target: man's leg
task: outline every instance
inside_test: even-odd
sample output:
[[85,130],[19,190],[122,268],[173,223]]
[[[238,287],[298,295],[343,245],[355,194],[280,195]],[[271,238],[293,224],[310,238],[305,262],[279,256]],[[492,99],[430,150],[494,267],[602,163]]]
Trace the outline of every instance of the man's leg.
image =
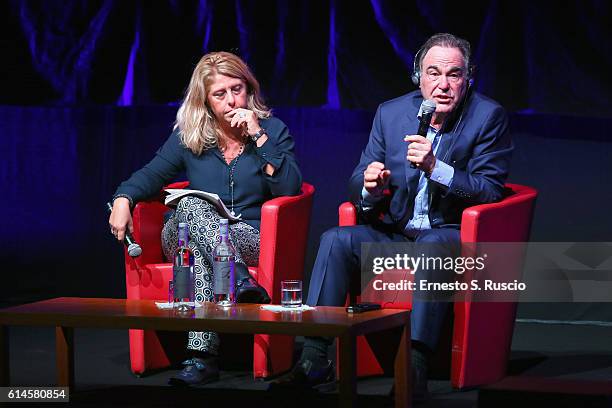
[[345,227],[334,227],[325,232],[321,237],[320,245],[310,278],[308,297],[306,303],[310,305],[331,306],[343,306],[346,301],[346,297],[352,284],[360,278],[361,248],[361,243],[405,242],[409,240],[403,235],[392,232],[386,232],[375,228],[369,225],[357,225]]
[[[437,344],[442,325],[449,307],[449,302],[439,298],[443,293],[437,292],[433,293],[419,290],[414,292],[411,316],[411,327],[412,349],[411,353],[413,384],[413,400],[420,400],[427,397],[428,361]],[[415,256],[421,256],[425,259],[454,258],[460,255],[460,231],[452,229],[431,229],[422,231],[415,239]],[[455,272],[433,268],[424,268],[418,270],[415,276],[416,287],[419,288],[419,281],[424,280],[428,282],[446,282],[455,278]]]
[[[376,229],[369,225],[357,225],[346,227],[335,227],[327,231],[322,235],[320,245],[310,279],[309,290],[306,303],[310,305],[327,306],[344,306],[350,288],[356,280],[360,280],[361,244],[368,242],[402,242],[408,240],[404,235],[391,232],[386,232]],[[327,348],[333,343],[333,338],[317,337],[306,337],[302,354],[297,366],[287,375],[272,383],[272,387],[314,386],[327,383],[334,379],[334,371],[331,363],[327,358]]]
[[[417,290],[414,294],[411,317],[411,328],[412,340],[421,342],[431,350],[435,349],[448,306],[448,302],[439,299],[441,292],[432,293]],[[453,229],[432,229],[422,231],[415,239],[415,256],[422,256],[426,259],[447,258],[454,258],[460,255],[460,231]],[[420,279],[429,282],[446,282],[452,280],[455,276],[454,272],[430,268],[420,268],[415,275],[415,280],[418,290]]]

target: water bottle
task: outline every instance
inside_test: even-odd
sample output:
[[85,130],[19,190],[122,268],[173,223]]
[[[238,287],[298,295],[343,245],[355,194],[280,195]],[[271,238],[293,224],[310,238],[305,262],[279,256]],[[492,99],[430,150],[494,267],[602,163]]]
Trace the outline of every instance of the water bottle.
[[214,299],[218,306],[227,307],[232,306],[235,302],[235,268],[236,252],[229,239],[228,219],[220,219],[219,226],[220,236],[220,240],[214,249],[213,254],[213,268],[214,286],[213,284]]
[[180,313],[189,313],[193,311],[195,306],[194,275],[194,257],[188,245],[189,243],[188,223],[179,223],[178,230],[178,246],[175,252],[173,263],[173,309]]

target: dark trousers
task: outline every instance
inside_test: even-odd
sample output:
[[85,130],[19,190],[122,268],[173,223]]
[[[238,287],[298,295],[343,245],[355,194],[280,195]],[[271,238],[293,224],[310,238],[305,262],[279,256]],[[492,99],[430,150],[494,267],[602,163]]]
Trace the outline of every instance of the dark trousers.
[[[457,257],[460,251],[460,231],[455,229],[435,229],[423,230],[414,239],[395,232],[385,231],[370,225],[357,225],[346,227],[335,227],[322,234],[320,244],[310,280],[307,305],[344,306],[349,289],[355,286],[355,280],[360,279],[361,252],[361,243],[414,242],[419,249],[417,256],[422,255],[429,257]],[[434,351],[440,331],[449,303],[443,301],[419,300],[415,293],[412,306],[411,321],[412,340],[420,341]],[[431,281],[449,280],[452,276],[453,272],[441,278],[441,271],[422,269],[417,274],[415,280],[424,279]]]

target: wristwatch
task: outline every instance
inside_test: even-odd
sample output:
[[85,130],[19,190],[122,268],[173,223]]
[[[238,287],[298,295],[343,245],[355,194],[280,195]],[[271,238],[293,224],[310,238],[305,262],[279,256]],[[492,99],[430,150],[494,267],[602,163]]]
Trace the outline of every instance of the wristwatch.
[[262,127],[259,131],[252,135],[249,135],[249,136],[253,142],[255,142],[266,133],[266,129]]

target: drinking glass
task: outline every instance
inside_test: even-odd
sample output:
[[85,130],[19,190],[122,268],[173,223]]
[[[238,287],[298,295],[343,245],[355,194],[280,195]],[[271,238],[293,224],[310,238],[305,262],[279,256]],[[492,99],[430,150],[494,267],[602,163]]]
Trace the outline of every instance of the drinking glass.
[[288,308],[296,308],[302,305],[302,280],[282,280],[281,283],[281,306]]

